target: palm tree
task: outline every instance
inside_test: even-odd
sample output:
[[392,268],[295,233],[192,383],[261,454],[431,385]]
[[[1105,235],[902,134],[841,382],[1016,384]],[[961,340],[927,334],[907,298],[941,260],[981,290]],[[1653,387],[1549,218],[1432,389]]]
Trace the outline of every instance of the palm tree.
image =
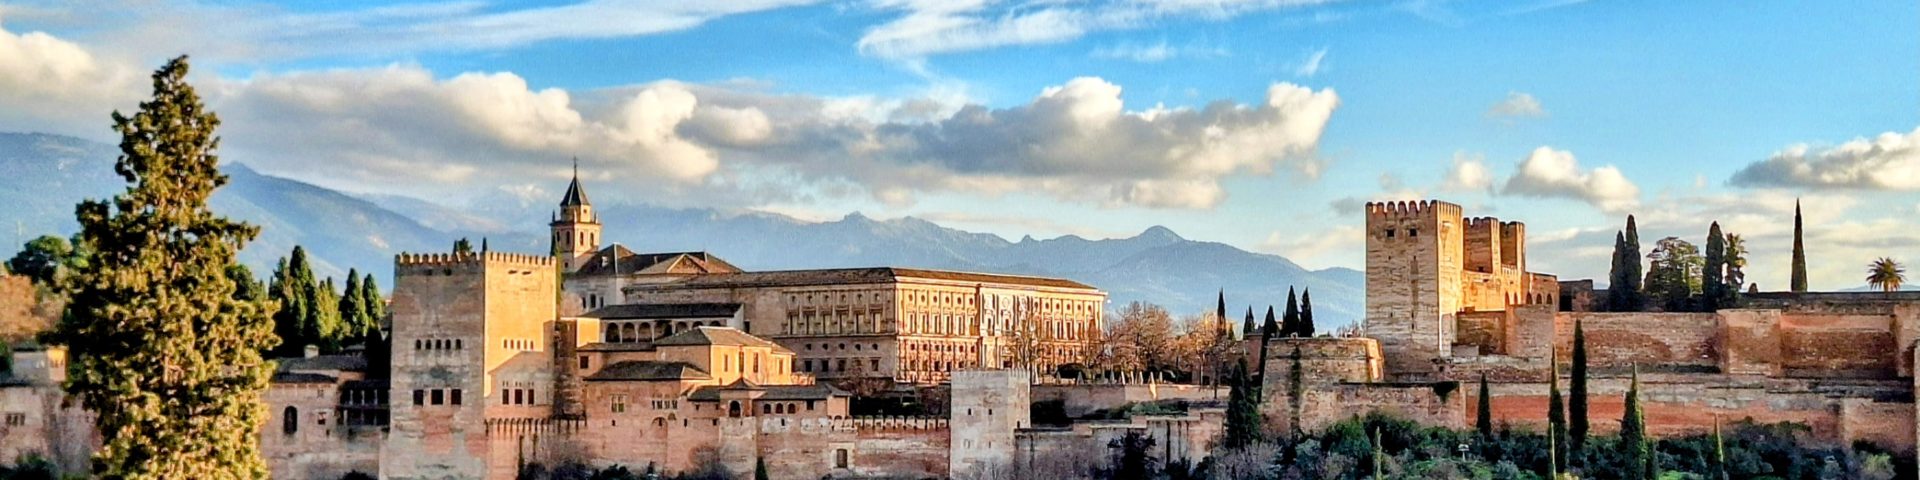
[[1738,234],[1728,233],[1724,235],[1725,245],[1725,258],[1727,266],[1725,281],[1736,291],[1744,287],[1745,281],[1744,268],[1747,264],[1746,254],[1748,250],[1744,243],[1744,238]]
[[1899,263],[1889,257],[1883,257],[1876,260],[1869,265],[1869,274],[1866,279],[1870,286],[1877,287],[1886,292],[1893,292],[1899,290],[1905,280],[1904,269]]

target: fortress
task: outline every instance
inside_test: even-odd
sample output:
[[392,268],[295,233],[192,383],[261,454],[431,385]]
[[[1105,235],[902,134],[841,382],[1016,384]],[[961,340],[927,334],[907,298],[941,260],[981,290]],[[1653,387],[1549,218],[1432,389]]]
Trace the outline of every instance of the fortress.
[[[380,370],[356,354],[283,359],[265,399],[270,417],[259,436],[275,478],[333,479],[354,471],[401,479],[505,479],[534,466],[617,464],[669,473],[716,466],[744,476],[764,461],[773,478],[1072,478],[1106,461],[1107,442],[1133,431],[1152,437],[1162,461],[1199,461],[1211,452],[1223,429],[1225,389],[1162,383],[1147,375],[1064,382],[1033,374],[1075,361],[1102,329],[1105,293],[1070,280],[895,268],[746,272],[706,252],[644,254],[600,245],[599,219],[576,180],[551,223],[557,256],[489,252],[398,255],[390,310],[391,366]],[[1354,335],[1269,340],[1265,376],[1263,412],[1273,431],[1312,430],[1370,410],[1465,429],[1478,403],[1470,383],[1489,378],[1494,421],[1536,427],[1545,423],[1550,361],[1568,362],[1576,324],[1589,342],[1591,423],[1600,434],[1616,429],[1629,370],[1639,368],[1647,421],[1656,435],[1702,432],[1716,419],[1799,422],[1836,446],[1865,441],[1897,452],[1915,451],[1914,344],[1920,337],[1920,296],[1901,293],[1767,293],[1746,295],[1740,308],[1708,313],[1592,312],[1606,292],[1527,270],[1524,224],[1464,216],[1457,204],[1426,201],[1369,204],[1366,209],[1367,314]],[[0,459],[33,451],[80,470],[97,438],[87,414],[60,402],[65,355],[57,347],[16,349],[11,374],[0,378]],[[932,393],[947,404],[943,414],[907,417],[855,416],[852,395],[825,379],[880,378],[893,387]],[[1180,408],[1112,416],[1144,402]]]

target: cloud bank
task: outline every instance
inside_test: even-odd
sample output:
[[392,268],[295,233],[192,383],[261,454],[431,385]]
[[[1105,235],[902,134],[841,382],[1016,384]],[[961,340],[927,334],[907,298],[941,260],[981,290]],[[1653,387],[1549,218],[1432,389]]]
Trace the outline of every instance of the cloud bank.
[[1542,146],[1532,151],[1517,167],[1516,173],[1508,179],[1500,193],[1537,198],[1559,198],[1580,200],[1607,212],[1623,212],[1638,206],[1639,188],[1626,178],[1616,167],[1609,165],[1583,171],[1573,153]]
[[1908,133],[1886,132],[1871,139],[1860,138],[1832,147],[1818,148],[1805,144],[1795,144],[1775,153],[1768,159],[1748,165],[1734,174],[1728,183],[1741,187],[1793,187],[1815,189],[1913,191],[1920,190],[1920,127]]

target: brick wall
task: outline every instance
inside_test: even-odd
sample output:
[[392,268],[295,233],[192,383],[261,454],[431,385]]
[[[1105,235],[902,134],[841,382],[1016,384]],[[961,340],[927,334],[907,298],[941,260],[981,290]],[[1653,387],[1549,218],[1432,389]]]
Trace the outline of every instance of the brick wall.
[[1568,312],[1557,315],[1555,341],[1563,359],[1570,356],[1574,321],[1583,321],[1590,365],[1595,368],[1626,367],[1636,363],[1706,367],[1717,367],[1719,362],[1719,321],[1713,313],[1616,313]]
[[1892,378],[1896,375],[1897,360],[1892,316],[1882,315],[1794,313],[1783,316],[1779,330],[1782,367],[1786,376],[1808,378]]

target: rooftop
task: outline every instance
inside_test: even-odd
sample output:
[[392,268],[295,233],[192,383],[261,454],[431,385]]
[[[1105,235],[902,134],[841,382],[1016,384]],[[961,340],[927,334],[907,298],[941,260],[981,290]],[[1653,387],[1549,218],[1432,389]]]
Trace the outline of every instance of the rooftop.
[[605,319],[669,319],[692,318],[730,318],[740,310],[741,305],[736,303],[694,303],[690,304],[631,304],[606,306],[587,313],[581,317]]
[[742,387],[742,381],[733,385],[723,386],[708,386],[697,388],[687,397],[694,401],[719,401],[719,392],[726,390],[752,389],[765,391],[758,400],[768,401],[825,400],[835,397],[851,397],[850,393],[822,382],[810,385],[754,385],[747,381]]
[[1043,287],[1095,290],[1095,287],[1071,280],[1043,277],[889,267],[823,269],[750,272],[693,276],[677,282],[646,286],[650,288],[762,287],[891,283],[906,279],[921,279],[978,283],[991,283]]
[[739,268],[707,252],[677,252],[637,253],[617,244],[600,249],[582,263],[576,275],[653,274],[704,274],[741,272]]
[[707,372],[693,365],[683,362],[637,361],[622,361],[606,366],[585,379],[595,381],[610,381],[637,380],[641,381],[660,380],[702,380],[710,378]]
[[756,337],[736,329],[725,327],[699,326],[653,341],[654,346],[696,346],[717,345],[767,347],[779,352],[791,353],[791,351],[773,342]]

